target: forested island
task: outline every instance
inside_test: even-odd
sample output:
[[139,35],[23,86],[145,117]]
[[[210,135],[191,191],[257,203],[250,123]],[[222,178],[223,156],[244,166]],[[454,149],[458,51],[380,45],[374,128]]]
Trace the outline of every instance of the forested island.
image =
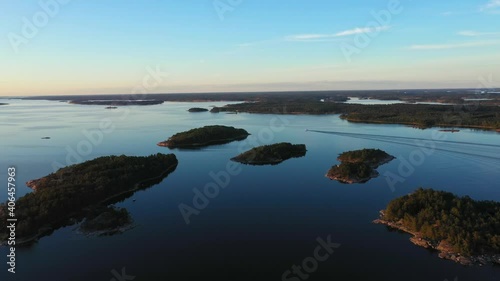
[[[27,183],[34,191],[18,199],[16,203],[15,215],[18,220],[16,227],[17,244],[31,241],[48,234],[61,227],[74,224],[89,214],[94,209],[109,205],[132,195],[135,191],[146,188],[160,182],[176,169],[178,162],[175,154],[157,154],[146,157],[112,156],[101,157],[93,160],[59,169],[58,171],[47,176]],[[9,211],[6,204],[0,204],[0,242],[5,242],[8,234],[6,226]]]
[[349,109],[339,117],[351,122],[394,124],[401,124],[423,129],[434,127],[454,127],[473,128],[489,130],[493,130],[500,129],[500,107],[496,106],[484,105],[480,106],[476,105],[438,105],[416,104],[394,104],[390,105],[365,106],[365,108]]
[[425,104],[413,104],[405,103],[385,105],[372,105],[350,104],[338,102],[326,102],[296,99],[287,101],[275,100],[270,100],[259,102],[251,102],[236,104],[229,104],[223,107],[214,107],[210,112],[240,112],[266,114],[311,114],[315,115],[332,114],[340,114],[340,118],[351,122],[385,124],[398,124],[411,126],[422,129],[434,127],[447,127],[472,128],[488,130],[500,130],[500,107],[492,102],[483,104],[480,102],[467,104],[447,105]]
[[368,181],[372,178],[376,177],[380,174],[376,170],[379,166],[391,161],[396,158],[379,149],[361,149],[363,150],[350,151],[340,154],[337,160],[341,162],[341,164],[334,166],[327,172],[326,176],[332,180],[336,180],[343,183],[353,184],[354,183],[364,183]]
[[230,160],[238,162],[245,164],[256,165],[273,165],[278,164],[282,162],[291,158],[296,158],[305,156],[307,150],[305,144],[296,144],[286,143],[284,142],[275,144],[256,147],[237,156]]
[[205,108],[204,108],[194,107],[196,108],[191,108],[187,111],[193,113],[208,112],[209,110]]
[[414,235],[410,240],[419,246],[440,251],[439,257],[452,260],[465,265],[495,263],[500,265],[500,203],[491,201],[476,201],[467,196],[463,197],[456,196],[452,193],[419,188],[414,193],[392,200],[385,210],[381,211],[380,219],[373,221]]
[[214,125],[212,126],[207,126],[200,128],[193,129],[173,135],[168,140],[158,143],[158,146],[162,146],[172,148],[196,148],[219,144],[224,144],[245,139],[250,135],[246,130],[227,126]]

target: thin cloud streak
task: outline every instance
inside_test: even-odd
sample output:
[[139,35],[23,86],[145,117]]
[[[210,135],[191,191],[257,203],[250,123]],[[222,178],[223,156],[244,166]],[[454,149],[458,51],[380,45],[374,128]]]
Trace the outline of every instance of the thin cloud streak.
[[499,36],[500,34],[500,32],[482,32],[467,30],[462,31],[458,32],[458,35],[470,37],[488,36]]
[[392,26],[381,26],[377,27],[356,28],[339,32],[334,34],[303,34],[291,35],[284,38],[288,41],[316,42],[318,40],[324,40],[355,35],[360,34],[365,34],[384,31],[390,29]]
[[482,12],[499,13],[500,13],[500,0],[490,0],[488,3],[480,7],[480,11]]
[[354,28],[349,30],[345,30],[334,34],[301,34],[286,36],[280,39],[265,40],[252,42],[246,42],[235,45],[240,48],[247,48],[256,46],[263,45],[285,41],[292,42],[332,42],[340,40],[340,38],[360,34],[366,34],[384,31],[390,29],[392,26],[380,26],[376,27]]
[[440,44],[418,45],[413,45],[409,47],[409,49],[414,50],[443,50],[450,49],[467,48],[480,47],[500,44],[500,41],[480,41],[478,42],[471,42],[452,44]]

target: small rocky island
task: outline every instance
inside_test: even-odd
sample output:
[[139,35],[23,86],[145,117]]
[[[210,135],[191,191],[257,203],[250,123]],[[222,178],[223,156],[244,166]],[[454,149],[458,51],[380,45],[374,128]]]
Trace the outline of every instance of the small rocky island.
[[255,165],[271,165],[278,164],[282,162],[291,158],[297,158],[305,156],[307,150],[305,144],[298,144],[294,145],[290,143],[284,143],[286,142],[270,145],[266,145],[257,147],[243,153],[231,159],[233,161],[239,162],[244,164]]
[[196,108],[191,108],[187,111],[193,113],[208,112],[209,110],[205,108],[201,108],[195,107]]
[[463,197],[456,196],[452,193],[419,188],[414,193],[392,200],[388,205],[386,209],[380,212],[380,218],[373,223],[383,224],[391,228],[401,230],[414,236],[409,240],[418,246],[439,251],[439,258],[452,260],[463,265],[486,264],[495,264],[500,265],[500,203],[491,201],[476,201],[467,196]]
[[201,128],[191,129],[191,130],[175,134],[167,140],[159,143],[158,146],[173,148],[198,148],[213,145],[224,144],[245,139],[250,135],[246,130],[227,126],[212,125],[214,126],[206,126]]
[[94,209],[90,211],[81,225],[80,224],[79,230],[84,234],[88,236],[99,236],[112,235],[123,232],[131,228],[133,221],[130,215],[126,209],[122,208],[117,208],[113,206],[108,206]]
[[341,164],[334,166],[327,172],[326,176],[332,180],[336,180],[342,183],[352,184],[355,183],[364,183],[378,176],[379,174],[376,170],[379,166],[391,161],[396,158],[379,149],[361,149],[363,150],[350,151],[342,153],[337,159]]
[[[92,210],[107,206],[129,197],[138,190],[146,188],[160,182],[177,168],[178,160],[174,154],[158,154],[145,157],[111,156],[102,157],[82,163],[63,168],[42,178],[30,181],[25,184],[34,190],[17,200],[15,214],[18,221],[16,227],[16,245],[34,241],[40,237],[50,234],[53,230],[76,223],[87,216],[98,217]],[[9,213],[8,204],[0,204],[0,244],[4,244],[8,237],[7,219]]]

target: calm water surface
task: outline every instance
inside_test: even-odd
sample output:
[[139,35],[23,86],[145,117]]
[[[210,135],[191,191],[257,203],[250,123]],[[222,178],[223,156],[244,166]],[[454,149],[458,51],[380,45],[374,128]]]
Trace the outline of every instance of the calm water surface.
[[[74,226],[62,228],[30,247],[17,249],[17,274],[7,274],[6,258],[7,248],[0,248],[1,280],[112,280],[122,269],[136,280],[281,280],[284,272],[313,254],[319,237],[326,239],[330,234],[332,242],[341,244],[306,280],[454,280],[500,280],[500,267],[466,267],[438,258],[437,254],[410,244],[408,236],[371,223],[390,200],[409,193],[419,187],[430,187],[470,196],[475,199],[500,201],[500,133],[466,130],[453,134],[438,133],[438,129],[420,130],[398,125],[349,124],[335,116],[285,116],[238,114],[187,113],[188,108],[226,104],[222,103],[166,103],[162,105],[105,110],[103,106],[85,106],[49,101],[0,100],[11,105],[0,107],[0,170],[5,171],[12,165],[17,168],[17,180],[21,183],[50,174],[57,165],[67,165],[106,155],[148,155],[156,153],[175,153],[180,161],[177,170],[161,183],[115,205],[129,209],[137,227],[123,234],[109,237],[89,238],[76,234]],[[281,142],[306,143],[308,151],[306,157],[290,160],[276,166],[257,167],[237,165],[238,174],[230,177],[227,186],[197,215],[192,215],[188,226],[177,207],[182,203],[193,206],[194,187],[202,190],[204,186],[215,181],[211,175],[226,171],[228,159],[253,146]],[[344,185],[323,177],[330,166],[337,164],[336,157],[344,151],[364,148],[380,148],[397,157],[394,161],[379,168],[381,176],[363,185]],[[242,127],[253,135],[250,140],[198,150],[170,150],[155,145],[176,132],[212,124]],[[98,137],[100,121],[110,119],[113,130]],[[385,176],[386,172],[399,176],[400,181],[391,186]],[[19,196],[31,191],[22,184],[17,191]],[[0,200],[5,201],[7,196],[5,187],[0,194]],[[0,172],[0,182],[6,182],[6,172]],[[422,146],[434,148],[422,153]],[[305,130],[315,130],[335,133],[319,133]],[[411,163],[405,169],[400,166],[407,162]]]

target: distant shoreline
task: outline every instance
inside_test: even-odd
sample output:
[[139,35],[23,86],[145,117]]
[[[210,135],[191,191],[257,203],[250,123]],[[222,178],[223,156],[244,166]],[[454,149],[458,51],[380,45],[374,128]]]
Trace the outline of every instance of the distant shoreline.
[[[467,95],[473,98],[480,91],[485,92],[480,95],[494,95],[500,93],[500,86],[491,88],[426,88],[398,88],[376,89],[364,89],[360,90],[350,89],[314,90],[276,90],[244,91],[209,91],[162,93],[155,93],[141,94],[140,96],[146,98],[161,98],[165,96],[169,98],[184,96],[194,97],[198,98],[201,96],[215,96],[217,101],[222,96],[255,96],[272,95],[281,96],[291,94],[296,96],[301,94],[316,95],[341,95],[353,97],[357,97],[365,99],[370,98],[374,95],[378,97],[382,96],[403,95],[407,97],[418,96],[432,97],[434,95],[448,96],[455,95]],[[74,94],[52,95],[48,94],[35,96],[31,95],[9,96],[5,98],[10,98],[57,100],[72,100],[79,97],[87,98],[104,97],[111,99],[116,99],[116,97],[126,97],[130,99],[131,95],[126,93],[114,93],[112,94]],[[420,101],[433,101],[433,99],[426,98]],[[392,97],[385,99],[393,99]]]
[[135,105],[140,106],[157,105],[162,104],[165,102],[161,100],[75,100],[69,102],[70,104],[85,105],[94,105],[109,106],[105,109],[109,109],[116,108],[116,106],[131,106]]
[[[311,115],[340,115],[341,119],[355,123],[404,125],[422,129],[433,128],[464,128],[500,132],[500,95],[496,89],[485,89],[481,91],[477,89],[425,89],[420,90],[385,90],[317,91],[236,92],[214,93],[151,94],[140,95],[141,100],[133,100],[131,95],[114,95],[44,96],[23,98],[29,100],[50,100],[67,101],[74,104],[115,105],[120,102],[124,105],[146,105],[159,104],[165,102],[240,102],[236,104],[231,104],[211,109],[212,113],[225,112],[258,114]],[[379,100],[396,100],[404,102],[386,105],[365,105],[342,103],[348,99],[354,97],[364,100],[368,99]],[[428,104],[418,104],[422,102],[436,102],[440,105]]]

